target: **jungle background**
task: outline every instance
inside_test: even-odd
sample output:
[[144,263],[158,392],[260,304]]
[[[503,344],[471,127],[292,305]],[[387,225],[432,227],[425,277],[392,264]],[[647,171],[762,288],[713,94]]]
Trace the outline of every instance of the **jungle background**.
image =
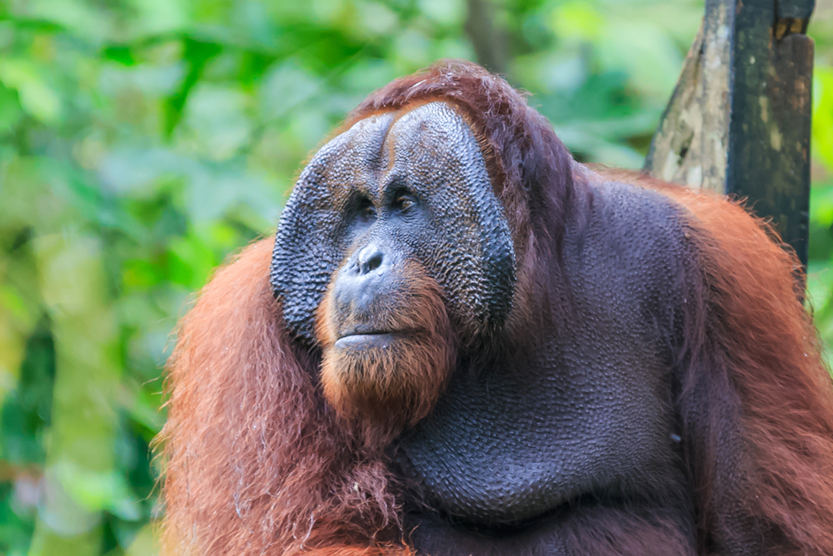
[[[160,510],[155,483],[159,470],[147,447],[164,422],[162,366],[171,348],[171,331],[198,289],[229,253],[273,229],[302,160],[369,91],[445,56],[478,60],[533,94],[530,102],[550,119],[559,135],[581,160],[639,168],[703,14],[700,0],[37,0],[0,0],[0,555],[153,555],[151,520]],[[808,33],[816,40],[809,294],[823,341],[833,340],[833,0],[820,0]]]

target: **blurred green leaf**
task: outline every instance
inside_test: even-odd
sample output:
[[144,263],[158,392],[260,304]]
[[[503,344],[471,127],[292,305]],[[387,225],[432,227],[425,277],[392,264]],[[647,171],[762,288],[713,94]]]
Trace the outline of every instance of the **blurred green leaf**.
[[183,110],[191,90],[199,80],[208,62],[220,53],[221,49],[220,45],[210,42],[206,42],[185,37],[184,61],[187,63],[188,69],[186,76],[177,92],[169,98],[166,104],[164,132],[168,138],[181,119]]
[[813,151],[822,160],[828,169],[833,169],[833,67],[816,66],[814,73],[814,96],[812,142]]
[[22,108],[32,116],[47,124],[56,124],[60,116],[61,106],[60,96],[46,83],[41,70],[36,64],[24,59],[0,59],[0,81],[9,89],[17,91]]

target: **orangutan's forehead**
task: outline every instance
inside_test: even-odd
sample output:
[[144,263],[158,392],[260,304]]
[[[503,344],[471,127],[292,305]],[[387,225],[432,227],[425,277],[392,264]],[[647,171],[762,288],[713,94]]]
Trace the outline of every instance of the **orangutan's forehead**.
[[350,185],[366,189],[368,193],[381,194],[391,180],[402,179],[404,175],[417,180],[424,186],[461,180],[488,181],[485,166],[478,143],[470,127],[458,112],[449,104],[437,101],[404,111],[376,115],[360,121],[326,145],[321,152],[339,151],[336,173],[345,178],[349,175]]

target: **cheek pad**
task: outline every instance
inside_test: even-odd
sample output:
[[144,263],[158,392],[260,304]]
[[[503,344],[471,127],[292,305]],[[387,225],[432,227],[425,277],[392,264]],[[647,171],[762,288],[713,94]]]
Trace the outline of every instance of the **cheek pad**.
[[428,200],[432,228],[410,247],[444,292],[451,314],[458,322],[474,324],[476,329],[493,330],[501,326],[510,312],[515,280],[515,254],[511,233],[501,204],[495,195],[478,141],[464,119],[449,105],[441,102],[433,102],[414,109],[398,119],[391,129],[385,147],[393,161],[388,179],[400,179],[408,183]]
[[270,281],[276,297],[282,305],[284,319],[289,331],[310,343],[314,342],[314,314],[324,295],[331,277],[341,263],[347,251],[344,214],[356,188],[371,186],[382,163],[380,156],[385,135],[392,122],[392,116],[386,114],[363,120],[329,142],[316,153],[302,172],[281,214],[270,270]]

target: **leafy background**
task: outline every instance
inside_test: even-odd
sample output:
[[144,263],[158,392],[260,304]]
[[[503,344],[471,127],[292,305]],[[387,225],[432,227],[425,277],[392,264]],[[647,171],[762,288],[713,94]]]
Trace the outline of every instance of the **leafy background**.
[[[170,332],[193,294],[230,252],[272,229],[301,161],[364,95],[392,79],[447,56],[479,60],[535,95],[531,100],[581,159],[638,168],[702,17],[702,2],[685,0],[268,0],[0,0],[0,541],[0,555],[143,555],[155,553],[149,521],[159,510],[154,482],[158,472],[147,446],[163,423],[161,368],[171,347]],[[810,30],[817,46],[814,89],[813,168],[810,295],[823,339],[833,342],[833,0],[820,0]]]

